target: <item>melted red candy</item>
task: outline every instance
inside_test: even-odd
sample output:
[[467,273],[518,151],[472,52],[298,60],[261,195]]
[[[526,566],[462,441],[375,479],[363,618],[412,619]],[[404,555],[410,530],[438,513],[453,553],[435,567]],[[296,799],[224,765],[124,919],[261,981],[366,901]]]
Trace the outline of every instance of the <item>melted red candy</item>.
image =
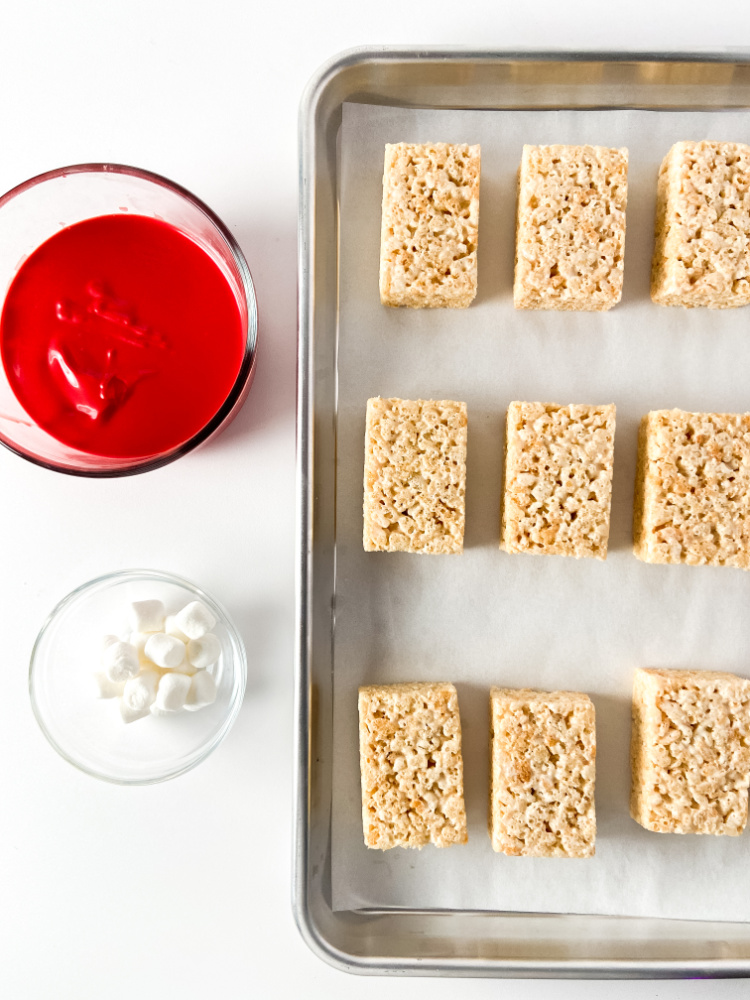
[[22,265],[9,289],[0,321],[0,353],[11,388],[33,421],[61,442],[91,454],[123,459],[161,455],[188,440],[210,420],[230,393],[245,354],[242,321],[235,295],[222,270],[202,248],[175,228],[159,220],[133,215],[110,215],[87,220],[60,231],[35,250]]

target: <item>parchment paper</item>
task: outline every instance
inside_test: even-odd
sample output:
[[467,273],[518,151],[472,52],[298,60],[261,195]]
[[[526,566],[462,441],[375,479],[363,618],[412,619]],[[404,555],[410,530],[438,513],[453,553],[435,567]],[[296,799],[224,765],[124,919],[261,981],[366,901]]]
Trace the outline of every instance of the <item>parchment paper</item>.
[[[730,412],[750,410],[750,309],[716,311],[660,308],[650,302],[648,291],[658,164],[674,141],[706,138],[750,142],[750,115],[740,113],[568,112],[443,112],[346,105],[341,134],[340,322],[338,356],[337,568],[334,662],[334,788],[332,822],[332,888],[334,909],[394,907],[487,909],[750,920],[750,831],[739,837],[657,835],[644,830],[628,817],[630,704],[634,668],[641,666],[718,669],[750,676],[748,605],[750,575],[728,568],[646,566],[632,555],[631,517],[638,421],[648,410],[666,408]],[[515,311],[512,304],[516,175],[523,143],[588,143],[630,149],[624,295],[621,303],[607,314]],[[488,695],[492,685],[582,690],[592,696],[597,711],[596,857],[586,860],[510,858],[493,853],[487,833]],[[457,684],[461,712],[469,843],[447,849],[370,851],[363,844],[359,782],[357,689],[360,684],[443,679]],[[498,550],[505,412],[511,400],[617,404],[610,551],[607,561],[505,554]],[[390,310],[379,303],[378,272],[384,143],[397,141],[482,143],[478,297],[468,310]],[[362,546],[363,447],[366,399],[373,396],[466,400],[469,417],[465,553],[456,557],[364,553]]]

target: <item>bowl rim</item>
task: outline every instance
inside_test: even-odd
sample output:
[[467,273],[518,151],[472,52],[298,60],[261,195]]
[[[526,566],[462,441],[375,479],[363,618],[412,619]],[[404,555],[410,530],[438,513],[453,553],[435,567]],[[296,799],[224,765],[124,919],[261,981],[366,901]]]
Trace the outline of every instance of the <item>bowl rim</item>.
[[[0,444],[16,455],[40,467],[63,474],[87,478],[114,478],[147,472],[165,466],[194,450],[216,433],[235,408],[241,404],[252,382],[256,364],[258,333],[258,316],[257,299],[250,270],[239,244],[224,222],[210,207],[187,188],[158,173],[130,165],[106,162],[90,162],[69,165],[42,172],[18,184],[0,196],[0,210],[9,202],[33,188],[50,181],[76,174],[118,174],[143,179],[178,194],[205,215],[227,247],[237,267],[241,291],[245,299],[247,310],[247,331],[242,362],[234,382],[222,405],[208,422],[190,438],[166,454],[138,461],[128,467],[99,470],[73,468],[42,459],[2,438]],[[0,299],[0,313],[4,301]]]
[[[190,771],[209,756],[221,744],[236,720],[243,702],[247,681],[247,655],[243,639],[225,607],[210,594],[183,577],[160,570],[134,568],[113,571],[87,581],[71,591],[56,604],[46,617],[35,639],[29,662],[28,679],[28,690],[32,711],[42,734],[61,757],[81,772],[111,784],[127,786],[141,786],[161,783]],[[187,589],[197,597],[205,600],[220,612],[236,653],[234,667],[236,689],[226,717],[211,739],[183,763],[155,776],[125,778],[112,776],[105,771],[85,765],[62,747],[49,731],[40,711],[35,695],[36,661],[40,647],[49,627],[62,611],[95,589],[106,589],[105,585],[124,583],[129,580],[150,580],[179,586]]]

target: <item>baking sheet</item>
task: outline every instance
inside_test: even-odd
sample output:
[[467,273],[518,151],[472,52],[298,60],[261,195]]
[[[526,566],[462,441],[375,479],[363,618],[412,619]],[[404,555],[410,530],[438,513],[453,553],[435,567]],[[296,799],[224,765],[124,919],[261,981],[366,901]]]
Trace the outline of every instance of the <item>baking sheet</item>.
[[[741,112],[446,112],[346,104],[340,136],[340,287],[338,357],[336,584],[334,647],[334,787],[332,809],[332,896],[334,909],[431,908],[564,912],[734,920],[750,920],[750,832],[739,838],[648,834],[628,817],[630,700],[634,667],[643,666],[719,669],[750,676],[747,615],[750,577],[735,569],[647,566],[632,556],[631,519],[638,421],[649,409],[749,410],[750,334],[748,310],[678,310],[655,307],[648,296],[657,169],[669,146],[677,140],[706,138],[750,142],[750,116]],[[515,311],[512,302],[516,174],[523,144],[554,142],[627,146],[630,152],[624,294],[620,305],[604,314]],[[509,858],[493,853],[487,834],[488,698],[490,685],[582,690],[591,695],[597,711],[597,848],[593,860]],[[362,839],[357,732],[357,686],[408,680],[450,680],[457,684],[461,712],[469,844],[448,849],[369,851]],[[610,548],[607,562],[505,554],[498,550],[505,410],[512,399],[617,404]],[[391,310],[379,304],[378,267],[384,143],[401,141],[482,143],[478,297],[468,310]],[[465,553],[459,557],[364,553],[362,546],[362,481],[365,402],[372,395],[464,400],[469,414]]]

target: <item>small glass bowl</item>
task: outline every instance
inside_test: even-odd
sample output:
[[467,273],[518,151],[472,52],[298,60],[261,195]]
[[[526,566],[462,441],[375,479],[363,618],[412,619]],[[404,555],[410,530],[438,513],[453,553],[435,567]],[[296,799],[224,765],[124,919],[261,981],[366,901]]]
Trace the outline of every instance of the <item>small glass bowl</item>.
[[[243,642],[225,610],[211,597],[192,584],[176,576],[152,570],[128,570],[103,576],[78,587],[55,607],[39,633],[32,652],[29,679],[32,708],[44,735],[63,758],[90,775],[118,784],[141,785],[168,780],[198,765],[221,743],[238,715],[246,687],[247,665]],[[209,669],[217,685],[216,702],[197,711],[147,717],[127,724],[120,718],[119,699],[99,699],[93,676],[100,668],[104,635],[122,634],[130,602],[157,598],[163,601],[170,615],[196,599],[204,603],[217,619],[213,631],[222,643],[219,661]]]
[[160,219],[186,235],[201,247],[222,271],[234,294],[240,314],[245,347],[240,369],[226,398],[211,419],[193,436],[167,451],[135,458],[115,458],[88,453],[59,441],[35,423],[18,400],[0,362],[0,443],[24,458],[55,471],[90,477],[111,477],[143,472],[168,464],[210,439],[232,421],[248,394],[255,370],[257,335],[257,306],[251,274],[238,244],[223,222],[201,201],[189,191],[159,175],[129,166],[105,163],[93,163],[64,167],[33,177],[0,197],[0,309],[19,269],[29,255],[61,229],[92,218],[123,213]]

